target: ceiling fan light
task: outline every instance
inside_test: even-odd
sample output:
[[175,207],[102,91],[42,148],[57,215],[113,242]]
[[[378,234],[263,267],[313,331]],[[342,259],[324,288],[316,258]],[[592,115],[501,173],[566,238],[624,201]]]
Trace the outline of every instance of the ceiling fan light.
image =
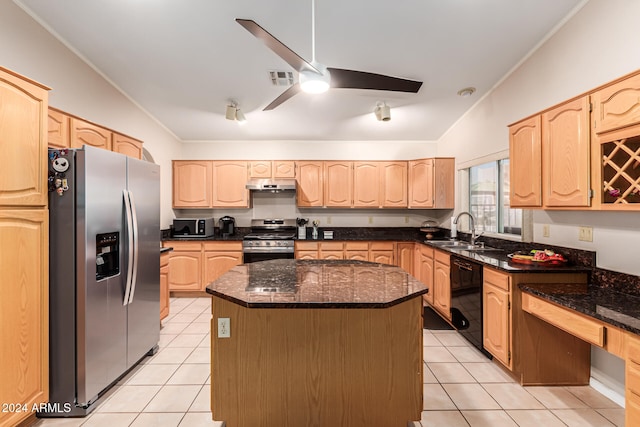
[[326,71],[322,74],[312,71],[304,70],[299,73],[300,88],[305,92],[315,94],[326,92],[330,86],[330,76],[328,71]]
[[235,105],[227,105],[226,107],[226,111],[225,116],[227,120],[231,120],[232,121],[236,120],[236,109]]

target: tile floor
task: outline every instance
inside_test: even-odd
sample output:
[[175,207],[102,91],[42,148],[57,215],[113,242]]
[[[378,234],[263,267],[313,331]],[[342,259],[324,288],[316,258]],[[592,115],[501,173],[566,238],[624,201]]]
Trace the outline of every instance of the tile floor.
[[[421,421],[413,423],[413,427],[447,427],[556,426],[585,427],[624,426],[624,409],[589,387],[521,387],[492,362],[487,359],[454,331],[424,330],[424,408]],[[89,417],[81,419],[41,419],[36,426],[97,426],[120,427],[206,426],[221,427],[222,423],[212,421],[209,410],[210,304],[209,298],[180,298],[171,300],[171,314],[163,323],[160,340],[160,350],[156,355],[145,360],[110,390],[106,398]]]

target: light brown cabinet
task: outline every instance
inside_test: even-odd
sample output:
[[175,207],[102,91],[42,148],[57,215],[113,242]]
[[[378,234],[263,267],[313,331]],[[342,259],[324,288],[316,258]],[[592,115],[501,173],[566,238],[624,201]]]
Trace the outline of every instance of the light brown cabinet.
[[381,207],[386,208],[404,208],[408,206],[408,162],[381,162],[381,184],[380,188],[381,194]]
[[114,132],[112,135],[112,151],[120,153],[136,159],[142,159],[143,155],[143,145],[142,141],[137,140],[133,138]]
[[296,194],[297,200],[297,205],[301,207],[320,207],[324,205],[324,186],[323,161],[304,161],[302,162],[296,162],[296,168],[297,190]]
[[446,319],[451,320],[451,296],[450,273],[450,257],[448,253],[434,249],[434,269],[433,288],[434,292],[433,299],[433,307],[441,313]]
[[430,159],[425,159],[413,160],[408,162],[408,208],[454,209],[455,200],[454,194],[455,186],[455,159],[451,158],[434,158]]
[[217,208],[249,208],[249,192],[246,188],[247,178],[247,161],[212,161],[212,176],[213,180],[212,187],[212,207]]
[[509,127],[510,167],[510,207],[542,207],[542,157],[541,134],[541,119],[539,115],[514,124]]
[[483,275],[483,346],[489,352],[506,367],[512,368],[511,359],[511,320],[510,312],[511,306],[510,302],[511,298],[510,278],[508,274],[504,274],[492,269],[484,268]]
[[597,134],[601,134],[640,124],[640,73],[623,79],[594,92],[593,94],[594,114],[594,129]]
[[207,285],[216,280],[221,276],[232,268],[243,263],[242,242],[203,242],[204,255],[203,260],[203,291]]
[[396,265],[415,277],[417,277],[415,270],[415,265],[418,263],[414,261],[415,257],[415,248],[416,244],[407,242],[398,242],[396,245]]
[[627,334],[627,356],[625,366],[625,427],[631,427],[636,426],[640,424],[640,337]]
[[160,255],[160,320],[164,319],[169,315],[170,311],[170,302],[169,279],[169,260],[170,256],[169,252],[165,252]]
[[0,170],[0,286],[0,343],[0,403],[27,407],[26,411],[0,411],[0,426],[16,426],[33,414],[32,409],[34,404],[47,402],[49,395],[49,334],[48,250],[49,244],[47,198],[47,121],[48,88],[0,67],[0,138],[3,148],[3,166]]
[[327,259],[340,260],[345,259],[375,262],[394,265],[396,257],[396,242],[366,241],[348,242],[338,241],[296,241],[295,246],[295,259]]
[[251,161],[249,164],[249,178],[295,178],[295,161]]
[[353,162],[324,162],[324,205],[328,207],[351,207],[353,204]]
[[415,268],[416,274],[416,278],[426,285],[429,290],[428,293],[423,296],[423,300],[433,307],[434,303],[434,249],[426,245],[420,244],[416,244],[416,264]]
[[112,132],[100,126],[95,125],[89,122],[74,117],[70,117],[70,148],[82,148],[83,145],[87,145],[108,150],[112,150]]
[[394,265],[395,261],[395,248],[393,242],[371,242],[369,250],[369,261],[384,264]]
[[50,108],[48,110],[48,135],[47,139],[49,147],[61,149],[70,148],[70,135],[69,124],[70,118],[65,114],[57,110]]
[[211,207],[212,189],[212,161],[172,161],[172,178],[173,182],[172,189],[172,204],[173,208],[206,208]]
[[350,260],[369,261],[369,242],[362,242],[346,242],[344,245],[344,249],[345,253],[344,258]]
[[407,207],[407,162],[353,162],[353,207],[385,208],[396,207]]

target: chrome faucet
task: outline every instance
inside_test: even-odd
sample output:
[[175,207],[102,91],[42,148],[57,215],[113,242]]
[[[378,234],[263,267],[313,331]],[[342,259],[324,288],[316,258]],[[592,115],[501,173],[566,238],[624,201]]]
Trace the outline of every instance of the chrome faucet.
[[475,224],[475,220],[474,216],[470,213],[466,211],[463,211],[458,214],[454,220],[453,223],[457,225],[458,221],[461,216],[465,215],[469,216],[470,220],[471,240],[471,244],[475,245],[476,243],[476,239],[480,236],[476,236]]

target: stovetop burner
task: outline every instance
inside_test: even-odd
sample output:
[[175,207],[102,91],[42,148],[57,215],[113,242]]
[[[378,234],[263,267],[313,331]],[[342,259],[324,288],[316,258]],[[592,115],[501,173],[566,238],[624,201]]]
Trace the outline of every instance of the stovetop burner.
[[293,240],[296,234],[296,219],[253,219],[251,222],[251,232],[244,237],[244,240]]
[[262,233],[252,232],[244,236],[244,239],[249,240],[289,240],[295,238],[295,232],[268,232]]

